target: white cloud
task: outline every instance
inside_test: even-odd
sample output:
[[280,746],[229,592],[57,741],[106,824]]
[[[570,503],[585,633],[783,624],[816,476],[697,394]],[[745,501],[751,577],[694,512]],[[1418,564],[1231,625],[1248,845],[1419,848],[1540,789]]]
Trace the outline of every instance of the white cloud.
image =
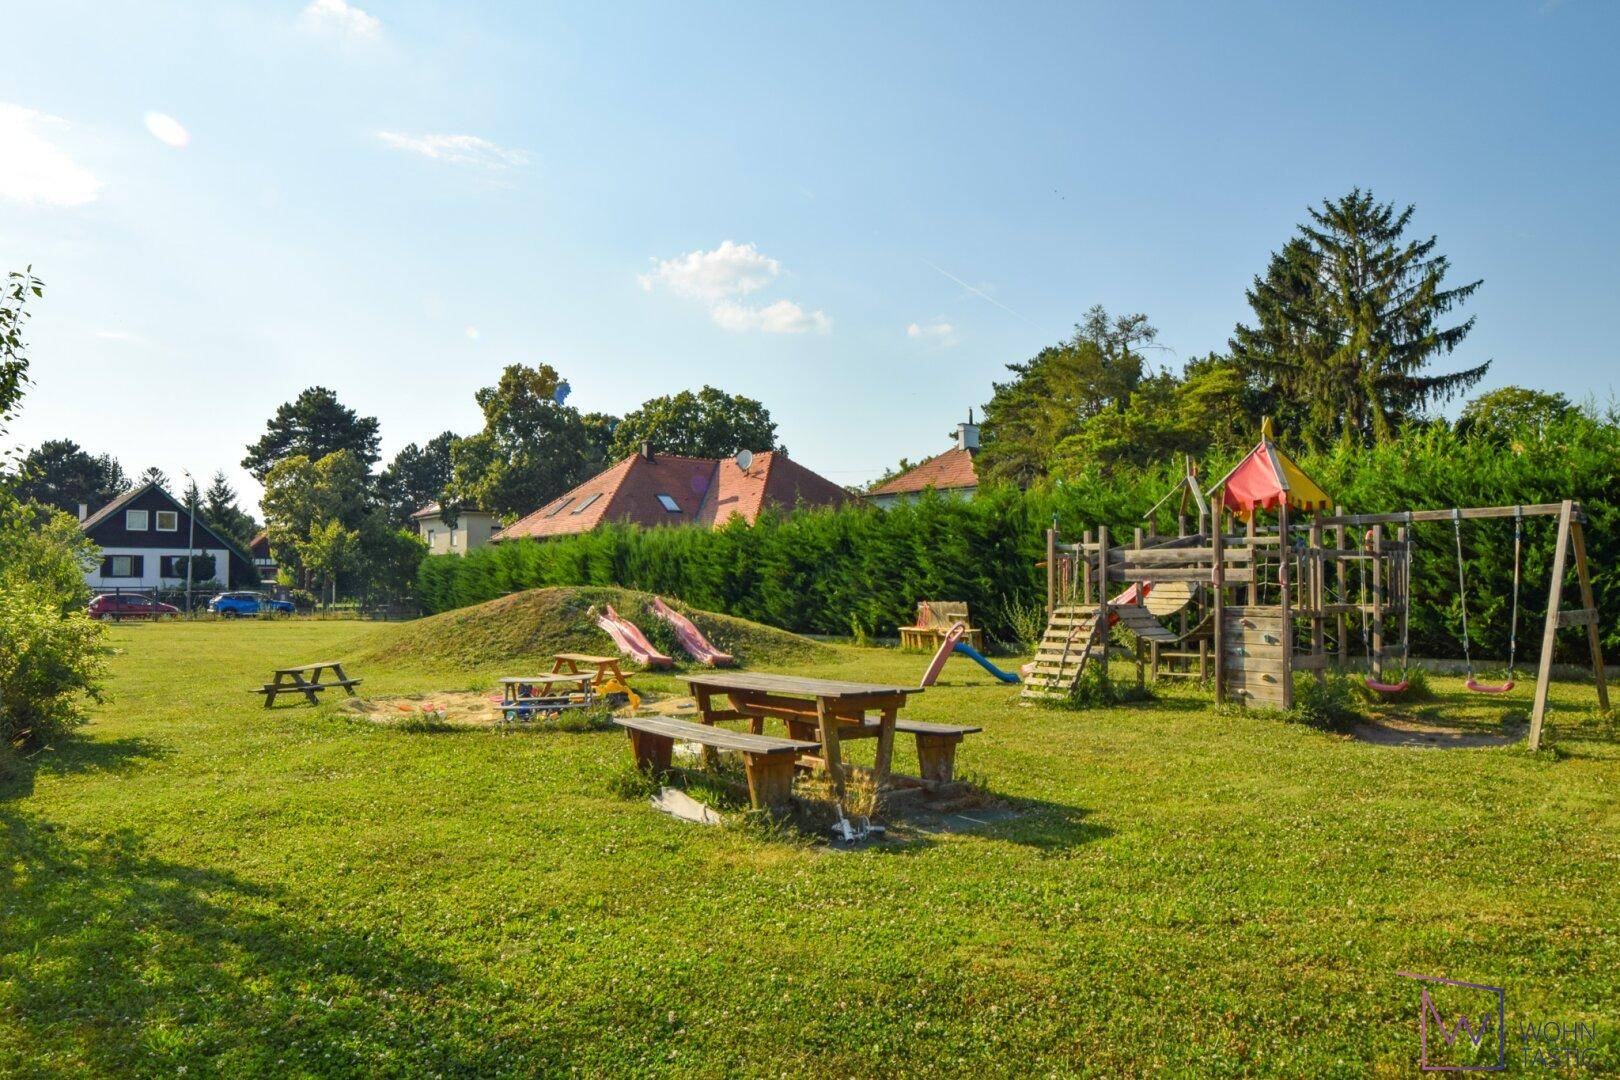
[[831,330],[831,319],[821,310],[808,312],[791,300],[782,299],[763,307],[755,308],[729,301],[720,302],[712,307],[711,314],[717,325],[735,332],[757,329],[766,333],[791,334],[812,331],[825,334]]
[[96,330],[93,335],[99,339],[109,341],[144,345],[149,342],[145,337],[135,332],[119,330]]
[[360,42],[374,40],[380,36],[381,28],[380,20],[361,9],[340,0],[313,0],[300,12],[299,23],[306,31],[334,36],[344,40]]
[[94,200],[104,185],[96,176],[73,160],[47,137],[48,132],[68,128],[66,121],[13,104],[0,102],[0,198],[33,204],[67,207],[83,205]]
[[783,273],[780,262],[761,253],[753,243],[740,244],[727,239],[711,251],[696,250],[667,260],[653,259],[654,269],[636,279],[647,292],[662,288],[670,294],[707,303],[715,324],[734,332],[757,330],[768,333],[830,332],[831,320],[822,310],[808,311],[792,300],[781,299],[763,306],[750,306],[738,299],[766,288]]
[[435,134],[414,136],[380,130],[376,136],[388,146],[452,164],[495,170],[524,165],[529,161],[529,155],[524,151],[505,148],[478,136]]
[[190,141],[189,132],[179,121],[168,115],[156,112],[148,112],[145,116],[145,126],[154,137],[172,148],[180,149],[186,147]]
[[669,260],[654,260],[655,271],[637,277],[643,288],[650,292],[660,284],[676,295],[710,301],[748,294],[764,288],[782,272],[779,262],[760,253],[753,243],[741,244],[727,239],[711,251],[693,251]]
[[942,317],[935,317],[926,324],[910,323],[905,331],[910,339],[932,342],[941,345],[955,344],[956,338],[956,328]]

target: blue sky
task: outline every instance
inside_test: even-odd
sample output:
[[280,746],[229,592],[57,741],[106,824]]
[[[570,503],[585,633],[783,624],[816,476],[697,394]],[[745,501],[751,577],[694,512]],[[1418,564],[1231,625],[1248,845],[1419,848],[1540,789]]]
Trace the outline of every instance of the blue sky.
[[106,4],[53,0],[0,15],[0,268],[32,263],[49,287],[31,327],[36,385],[11,436],[25,445],[61,435],[118,456],[128,469],[226,470],[251,499],[258,490],[236,465],[276,405],[317,382],[382,423],[385,455],[444,430],[477,430],[473,393],[512,361],[552,363],[570,379],[578,407],[622,413],[649,397],[709,383],[764,400],[793,456],[843,483],[866,481],[897,459],[932,454],[1009,363],[1061,338],[1091,304],[1150,315],[1173,362],[1225,346],[1251,279],[1312,203],[1359,185],[1418,209],[1416,228],[1438,234],[1458,280],[1486,279],[1469,310],[1479,321],[1456,366],[1492,359],[1491,386],[1515,382],[1608,398],[1615,382],[1612,303],[1620,283],[1612,193],[1620,189],[1620,6],[1585,1],[1445,4],[667,5],[448,4],[394,0]]

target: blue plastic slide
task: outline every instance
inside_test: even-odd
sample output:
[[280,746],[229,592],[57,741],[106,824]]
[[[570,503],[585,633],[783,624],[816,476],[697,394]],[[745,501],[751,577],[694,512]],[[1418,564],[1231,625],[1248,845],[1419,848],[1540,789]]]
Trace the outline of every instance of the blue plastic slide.
[[1018,676],[1002,670],[990,662],[977,650],[965,642],[958,642],[955,647],[955,651],[964,654],[975,661],[1003,683],[1020,683]]

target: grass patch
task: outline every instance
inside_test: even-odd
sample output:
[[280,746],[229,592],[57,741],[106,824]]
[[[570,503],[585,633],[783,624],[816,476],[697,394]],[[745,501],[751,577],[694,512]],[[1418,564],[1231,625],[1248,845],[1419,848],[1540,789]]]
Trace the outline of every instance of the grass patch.
[[[1415,970],[1508,987],[1508,1022],[1542,1017],[1596,1024],[1589,1075],[1620,1070],[1614,973],[1620,966],[1620,741],[1591,714],[1591,684],[1555,683],[1547,737],[1556,749],[1409,750],[1324,737],[1258,708],[1217,714],[1208,694],[1176,683],[1149,700],[1075,712],[1030,708],[974,664],[955,663],[903,713],[914,720],[982,725],[961,747],[957,765],[1018,811],[1004,820],[833,854],[792,827],[738,813],[736,827],[700,828],[650,810],[621,732],[474,729],[452,738],[413,738],[347,717],[336,701],[265,708],[247,690],[282,665],[342,658],[370,695],[399,698],[485,683],[512,664],[435,637],[448,656],[393,654],[406,624],[250,621],[115,627],[107,698],[84,727],[10,767],[0,784],[0,1076],[527,1075],[1037,1075],[1396,1076],[1416,1073],[1416,990],[1395,972]],[[914,684],[918,655],[838,645],[776,668],[831,678]],[[1435,675],[1431,708],[1473,724],[1528,710],[1530,686],[1489,701]],[[637,675],[636,685],[681,692],[672,676]],[[844,744],[850,759],[870,765],[873,739]],[[916,772],[912,742],[900,737],[895,766]]]

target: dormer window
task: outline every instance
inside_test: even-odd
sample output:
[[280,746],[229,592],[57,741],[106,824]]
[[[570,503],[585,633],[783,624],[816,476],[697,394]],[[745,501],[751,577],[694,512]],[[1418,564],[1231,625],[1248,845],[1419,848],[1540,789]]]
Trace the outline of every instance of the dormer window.
[[595,502],[599,498],[601,493],[593,493],[584,499],[572,512],[575,515],[582,513]]
[[554,517],[561,513],[565,509],[574,501],[571,496],[562,500],[555,509],[550,512],[546,517]]
[[676,501],[670,495],[664,494],[658,494],[656,497],[665,510],[671,513],[680,513],[681,509]]
[[149,512],[145,510],[127,510],[126,515],[126,530],[133,532],[143,532],[149,529]]

